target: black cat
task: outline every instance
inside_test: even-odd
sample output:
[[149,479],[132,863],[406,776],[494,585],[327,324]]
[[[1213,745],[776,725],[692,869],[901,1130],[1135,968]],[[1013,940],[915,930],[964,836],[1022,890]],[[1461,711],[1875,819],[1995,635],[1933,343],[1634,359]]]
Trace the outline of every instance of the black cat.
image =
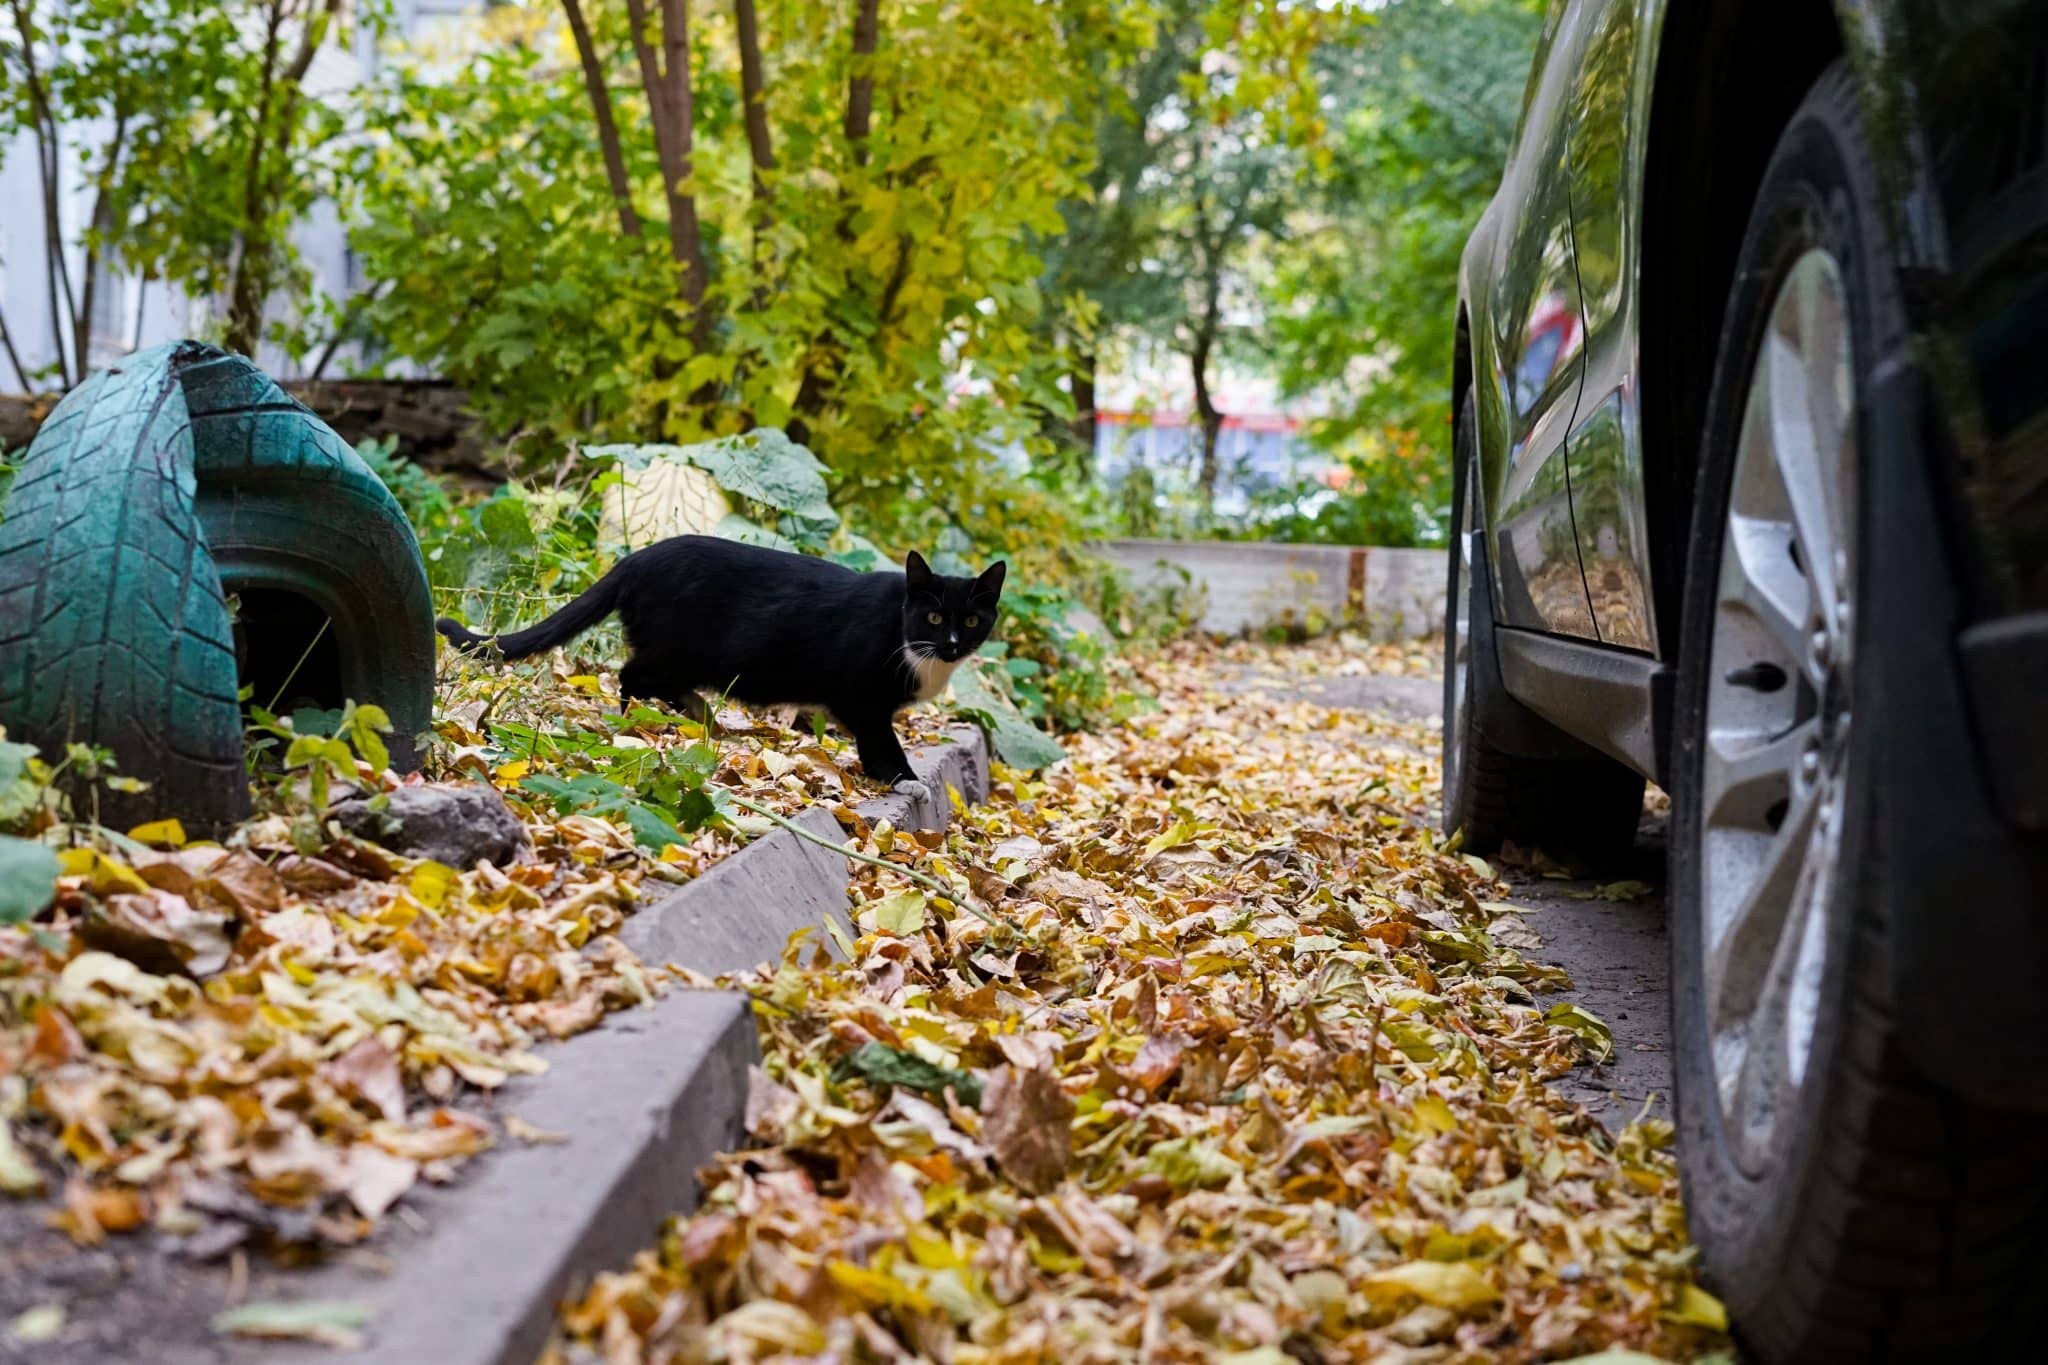
[[681,712],[708,691],[759,704],[801,703],[825,708],[854,738],[866,774],[884,784],[915,791],[919,785],[892,726],[895,712],[943,692],[954,669],[989,637],[1007,567],[1000,560],[975,578],[936,575],[915,550],[906,557],[905,573],[862,573],[820,559],[704,536],[680,536],[624,556],[600,581],[547,620],[522,631],[483,637],[444,617],[437,630],[458,647],[475,653],[494,645],[508,660],[528,657],[570,640],[616,611],[631,651],[619,674],[623,697],[658,700]]

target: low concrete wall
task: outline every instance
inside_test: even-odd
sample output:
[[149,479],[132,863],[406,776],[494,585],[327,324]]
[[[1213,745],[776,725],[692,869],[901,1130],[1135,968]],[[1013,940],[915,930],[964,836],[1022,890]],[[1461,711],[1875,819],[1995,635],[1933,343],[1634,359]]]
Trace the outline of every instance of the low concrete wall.
[[1417,638],[1442,629],[1446,567],[1444,550],[1212,541],[1114,540],[1099,543],[1095,549],[1127,572],[1141,585],[1171,587],[1187,582],[1206,596],[1200,624],[1206,629],[1230,635],[1276,627],[1318,629],[1346,622],[1362,624],[1375,639]]

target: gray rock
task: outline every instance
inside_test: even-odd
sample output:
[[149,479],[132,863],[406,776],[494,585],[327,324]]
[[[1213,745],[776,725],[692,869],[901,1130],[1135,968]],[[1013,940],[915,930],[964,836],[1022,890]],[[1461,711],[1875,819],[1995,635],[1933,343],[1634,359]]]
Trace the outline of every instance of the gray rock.
[[483,784],[432,784],[398,789],[385,796],[381,810],[376,800],[352,800],[332,807],[331,816],[353,834],[410,856],[430,859],[463,870],[481,859],[500,865],[511,863],[528,844],[523,826],[494,789]]

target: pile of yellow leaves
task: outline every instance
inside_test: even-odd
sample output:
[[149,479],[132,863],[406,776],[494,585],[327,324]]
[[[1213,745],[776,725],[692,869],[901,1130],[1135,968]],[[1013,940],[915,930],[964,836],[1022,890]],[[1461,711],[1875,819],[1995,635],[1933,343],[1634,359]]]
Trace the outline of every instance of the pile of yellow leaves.
[[[757,1145],[709,1168],[701,1210],[563,1311],[554,1361],[735,1360],[770,1358],[1250,1362],[1565,1358],[1619,1347],[1681,1360],[1725,1347],[1721,1306],[1695,1284],[1666,1123],[1641,1121],[1613,1138],[1545,1083],[1606,1044],[1603,1026],[1584,1011],[1539,1009],[1530,988],[1563,983],[1488,934],[1501,888],[1488,865],[1445,848],[1430,830],[1438,796],[1435,729],[1292,701],[1257,678],[1353,669],[1365,646],[1345,640],[1294,651],[1179,647],[1145,667],[1162,709],[1110,733],[1067,740],[1071,761],[1041,782],[1003,771],[990,804],[963,810],[944,836],[866,829],[862,848],[957,890],[951,898],[864,866],[847,962],[793,954],[773,976],[740,979],[755,994],[766,1064],[753,1078],[746,1121]],[[1383,647],[1364,656],[1401,673],[1422,651]]]
[[[545,1070],[535,1045],[595,1027],[609,1011],[649,1000],[662,986],[613,935],[652,878],[683,882],[745,843],[745,830],[708,827],[654,856],[621,821],[537,804],[516,785],[535,765],[494,745],[483,727],[487,707],[552,733],[601,735],[613,746],[681,749],[705,737],[692,725],[620,726],[616,681],[555,661],[510,678],[455,660],[443,682],[436,776],[495,781],[524,825],[533,850],[512,866],[461,869],[398,855],[309,815],[303,781],[276,794],[271,811],[218,841],[190,841],[176,819],[139,827],[124,841],[80,830],[64,855],[56,902],[29,925],[0,927],[0,1192],[25,1196],[60,1187],[52,1220],[82,1243],[153,1225],[204,1256],[255,1239],[281,1245],[358,1242],[418,1180],[445,1180],[498,1134],[479,1099],[514,1074]],[[773,810],[861,800],[849,745],[732,710],[721,716],[715,784]],[[399,780],[358,764],[358,787],[390,790]]]

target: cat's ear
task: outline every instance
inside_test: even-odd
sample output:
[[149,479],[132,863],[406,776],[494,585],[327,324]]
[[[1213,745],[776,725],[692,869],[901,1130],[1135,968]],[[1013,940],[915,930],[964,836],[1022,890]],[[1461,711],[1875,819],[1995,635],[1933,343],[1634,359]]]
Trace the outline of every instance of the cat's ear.
[[904,565],[908,589],[912,591],[929,590],[934,584],[934,575],[926,560],[915,549],[907,553]]
[[979,598],[994,599],[999,596],[1006,576],[1006,561],[997,561],[984,571],[974,580],[973,595]]

